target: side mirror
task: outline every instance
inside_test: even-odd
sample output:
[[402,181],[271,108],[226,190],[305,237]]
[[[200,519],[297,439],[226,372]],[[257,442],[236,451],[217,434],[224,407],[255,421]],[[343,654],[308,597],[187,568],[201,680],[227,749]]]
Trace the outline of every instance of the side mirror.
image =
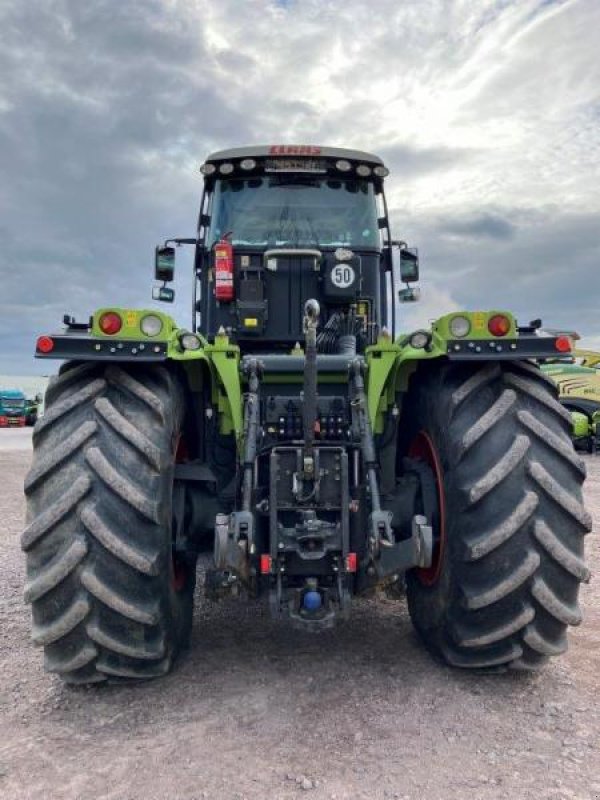
[[168,302],[172,303],[174,300],[175,294],[174,290],[164,286],[160,287],[152,287],[152,299],[157,301]]
[[408,302],[417,302],[420,298],[421,293],[419,288],[407,288],[399,290],[398,294],[398,298],[401,303]]
[[400,250],[400,274],[401,280],[405,283],[417,282],[419,278],[419,262],[417,250],[405,249]]
[[174,276],[175,254],[175,248],[170,246],[157,246],[155,252],[155,278],[157,281],[168,282],[172,281]]

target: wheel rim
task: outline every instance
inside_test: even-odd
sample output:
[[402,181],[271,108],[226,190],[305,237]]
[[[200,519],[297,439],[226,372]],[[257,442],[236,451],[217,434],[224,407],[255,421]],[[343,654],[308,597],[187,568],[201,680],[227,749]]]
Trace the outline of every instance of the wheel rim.
[[446,545],[446,524],[445,497],[443,479],[443,474],[439,457],[433,441],[426,431],[421,430],[412,441],[408,450],[408,456],[426,463],[431,469],[434,474],[437,492],[439,515],[438,525],[434,527],[434,543],[431,567],[425,568],[417,568],[415,572],[420,582],[425,586],[430,587],[436,584],[440,577]]

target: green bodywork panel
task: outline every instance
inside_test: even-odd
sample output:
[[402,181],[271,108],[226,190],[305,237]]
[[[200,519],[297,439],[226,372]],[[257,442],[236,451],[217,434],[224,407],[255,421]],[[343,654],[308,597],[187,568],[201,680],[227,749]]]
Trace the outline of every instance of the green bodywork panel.
[[517,337],[517,331],[516,322],[513,316],[509,313],[503,310],[489,310],[491,311],[455,312],[445,315],[434,322],[431,328],[434,332],[441,340],[448,341],[454,339],[450,331],[450,322],[455,316],[466,317],[470,322],[470,330],[466,338],[470,340],[480,341],[499,340],[488,332],[488,323],[491,318],[498,315],[502,315],[508,319],[510,323],[510,328],[504,338],[513,339]]
[[579,412],[571,412],[572,428],[572,435],[576,438],[584,438],[595,433],[595,426],[591,425],[587,415]]
[[[541,370],[556,383],[560,398],[570,410],[572,425],[572,436],[574,440],[581,440],[596,436],[597,429],[600,424],[600,369],[597,368],[600,363],[600,354],[591,351],[578,349],[573,352],[573,360],[542,365]],[[572,409],[577,406],[578,399],[586,402],[581,404],[581,411],[576,411]],[[592,408],[598,409],[590,414]]]
[[[101,339],[148,340],[149,345],[153,342],[168,343],[167,358],[181,363],[187,374],[191,389],[199,390],[207,369],[211,378],[212,401],[219,415],[221,434],[234,434],[241,443],[243,419],[243,399],[240,366],[241,354],[238,346],[230,342],[227,334],[217,335],[213,344],[208,343],[199,333],[200,348],[196,350],[183,350],[178,338],[184,332],[170,316],[153,309],[125,309],[112,307],[101,309],[94,313],[91,334]],[[510,327],[506,339],[518,336],[513,316],[504,310],[468,312],[462,311],[448,314],[434,321],[429,329],[431,340],[428,350],[410,347],[407,335],[401,335],[393,342],[389,336],[381,335],[376,344],[366,349],[367,377],[366,385],[370,420],[375,433],[382,433],[388,409],[396,402],[397,393],[407,391],[410,377],[421,361],[446,357],[449,343],[454,340],[449,325],[454,316],[466,317],[470,324],[468,340],[497,340],[488,331],[487,323],[492,316],[502,314],[510,320]],[[110,311],[118,312],[123,320],[123,327],[117,335],[107,336],[101,332],[98,321],[102,314]],[[140,326],[142,319],[149,314],[159,317],[163,324],[160,333],[153,337],[145,337]],[[301,384],[303,380],[303,360],[298,358],[298,372],[276,377],[275,381]],[[348,382],[347,374],[336,373],[326,374],[320,373],[319,384]],[[289,355],[290,359],[303,355],[300,349]]]
[[511,314],[503,310],[456,312],[444,316],[433,322],[429,331],[433,337],[428,350],[412,348],[408,342],[408,334],[401,335],[394,341],[381,337],[375,346],[367,348],[368,378],[368,396],[371,425],[375,433],[381,433],[384,427],[386,415],[389,409],[395,402],[397,394],[408,390],[409,380],[420,362],[445,357],[447,353],[449,343],[460,340],[452,336],[449,325],[454,316],[466,317],[470,323],[470,330],[466,338],[472,341],[500,341],[489,333],[487,325],[490,318],[499,314],[508,318],[511,326],[505,338],[510,339],[517,338],[516,322]]
[[582,399],[594,401],[600,403],[600,370],[574,363],[555,363],[542,366],[543,372],[557,384],[561,399]]
[[581,364],[582,366],[594,368],[600,366],[600,352],[576,348],[573,353],[575,358],[581,359]]
[[[107,340],[147,340],[150,347],[154,343],[168,343],[167,356],[169,360],[181,363],[185,370],[192,390],[199,390],[202,384],[204,371],[208,369],[211,376],[212,401],[219,415],[220,432],[224,434],[234,433],[239,440],[242,432],[242,401],[239,371],[240,352],[238,347],[230,343],[226,335],[217,335],[213,344],[209,344],[201,334],[196,334],[202,346],[196,350],[186,350],[181,347],[179,337],[182,333],[188,333],[187,329],[180,328],[170,316],[154,309],[128,309],[112,307],[99,309],[93,316],[91,331],[92,336]],[[118,334],[108,336],[102,333],[99,326],[99,320],[102,315],[110,311],[118,313],[123,321],[123,326]],[[140,326],[144,317],[150,314],[160,318],[162,322],[162,328],[158,335],[152,337],[144,335]]]
[[240,376],[240,351],[238,347],[230,344],[227,336],[215,336],[215,343],[211,345],[207,344],[204,349],[204,354],[211,364],[218,380],[213,383],[213,400],[216,404],[220,419],[220,430],[222,434],[235,433],[236,439],[241,440],[242,432],[242,396]]
[[[157,341],[168,341],[177,327],[175,321],[165,313],[151,309],[127,309],[116,307],[108,307],[97,310],[93,315],[92,322],[91,334],[105,340],[117,340],[146,339],[150,342]],[[121,330],[116,334],[108,336],[103,334],[99,326],[99,320],[106,312],[115,312],[119,314],[123,322]],[[151,337],[146,337],[141,330],[140,324],[143,318],[149,315],[160,318],[163,324],[162,329],[158,335]]]

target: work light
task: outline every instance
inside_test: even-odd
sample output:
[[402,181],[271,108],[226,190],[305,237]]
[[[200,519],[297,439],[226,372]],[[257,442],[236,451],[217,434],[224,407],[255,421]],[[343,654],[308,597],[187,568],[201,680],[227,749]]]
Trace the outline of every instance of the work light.
[[463,338],[468,335],[471,329],[471,324],[468,318],[463,316],[455,316],[450,321],[449,326],[452,336],[456,338]]
[[140,327],[143,333],[147,336],[152,337],[156,336],[161,332],[163,325],[161,318],[154,314],[149,314],[141,319]]

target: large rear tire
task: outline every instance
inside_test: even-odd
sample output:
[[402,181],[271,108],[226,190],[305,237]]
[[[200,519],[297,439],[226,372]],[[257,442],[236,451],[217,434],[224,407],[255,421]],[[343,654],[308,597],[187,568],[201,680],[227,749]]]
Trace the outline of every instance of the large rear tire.
[[34,642],[44,647],[46,670],[58,673],[66,683],[91,683],[109,680],[149,678],[167,673],[190,632],[196,570],[174,561],[172,543],[172,497],[175,454],[184,411],[182,390],[170,372],[163,367],[68,364],[47,386],[45,414],[33,431],[33,462],[26,479],[27,527],[20,540],[27,555],[26,600],[32,604]]
[[583,560],[583,536],[591,527],[591,519],[582,503],[582,486],[586,468],[570,442],[570,415],[556,400],[556,387],[532,363],[516,362],[499,365],[447,365],[417,382],[408,404],[413,441],[405,443],[405,451],[428,462],[437,477],[440,509],[432,569],[411,571],[407,576],[407,598],[412,621],[427,646],[450,665],[466,668],[497,668],[534,669],[567,648],[566,628],[581,623],[578,595],[580,582],[590,578]]

